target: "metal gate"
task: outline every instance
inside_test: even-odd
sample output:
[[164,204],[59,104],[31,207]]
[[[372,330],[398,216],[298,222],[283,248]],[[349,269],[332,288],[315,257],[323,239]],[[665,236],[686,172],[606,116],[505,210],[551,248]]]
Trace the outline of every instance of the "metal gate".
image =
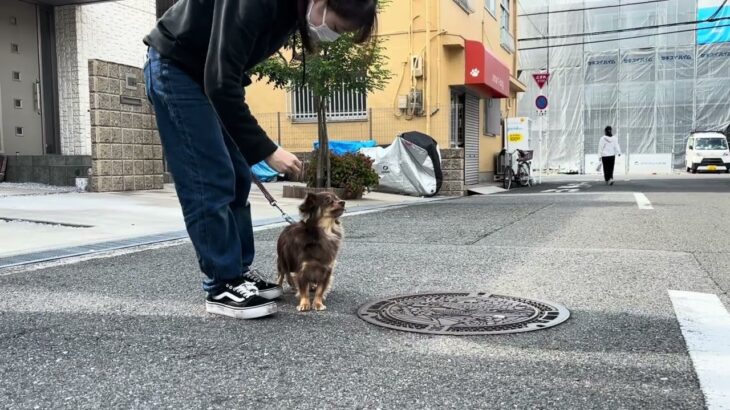
[[478,97],[468,94],[467,93],[465,101],[465,185],[474,185],[479,183],[479,131],[480,109],[480,101]]

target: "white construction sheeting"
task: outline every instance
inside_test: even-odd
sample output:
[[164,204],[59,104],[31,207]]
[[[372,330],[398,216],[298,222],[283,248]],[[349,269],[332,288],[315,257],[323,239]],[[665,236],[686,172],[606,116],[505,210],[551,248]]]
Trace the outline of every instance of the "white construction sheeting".
[[[584,168],[586,154],[595,154],[605,126],[612,125],[625,154],[672,154],[674,167],[682,167],[686,140],[691,130],[724,130],[730,123],[730,41],[730,35],[714,33],[728,28],[716,28],[712,37],[705,35],[709,30],[667,34],[663,33],[692,29],[694,24],[614,33],[546,40],[520,41],[520,49],[551,46],[543,49],[520,51],[520,80],[529,85],[528,91],[518,98],[518,115],[538,119],[533,101],[541,91],[532,79],[532,73],[550,71],[550,81],[543,91],[550,98],[544,148],[547,168],[564,172],[591,172]],[[519,39],[642,27],[699,20],[700,13],[696,1],[680,0],[633,5],[617,0],[544,0],[519,3]],[[531,139],[536,156],[540,155],[537,135],[540,127],[533,127]],[[592,8],[622,4],[616,7],[555,13],[561,10]],[[715,3],[716,10],[722,0],[702,0],[705,9]],[[649,34],[660,35],[630,39],[625,38]],[[730,16],[730,3],[722,13]],[[527,16],[523,15],[548,11],[552,13]],[[729,20],[717,24],[730,24]]]

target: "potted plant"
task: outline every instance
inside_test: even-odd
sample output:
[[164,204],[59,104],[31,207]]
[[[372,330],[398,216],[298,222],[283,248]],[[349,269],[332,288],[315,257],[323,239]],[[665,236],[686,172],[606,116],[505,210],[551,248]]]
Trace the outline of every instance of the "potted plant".
[[309,193],[314,193],[324,191],[334,192],[339,197],[346,200],[361,199],[365,191],[377,186],[379,182],[379,178],[372,166],[374,160],[360,153],[350,153],[343,155],[336,155],[330,152],[331,184],[330,188],[317,187],[317,162],[320,154],[315,150],[313,157],[306,170],[305,179],[307,183],[307,187],[295,186],[284,186],[284,197],[295,198],[303,198]]
[[[331,186],[343,191],[337,194],[343,199],[361,199],[364,192],[378,185],[379,179],[378,175],[373,169],[373,160],[370,158],[360,153],[350,153],[343,155],[335,155],[330,152],[331,180]],[[309,187],[314,187],[317,179],[317,154],[313,158],[313,165],[308,169],[307,182]]]

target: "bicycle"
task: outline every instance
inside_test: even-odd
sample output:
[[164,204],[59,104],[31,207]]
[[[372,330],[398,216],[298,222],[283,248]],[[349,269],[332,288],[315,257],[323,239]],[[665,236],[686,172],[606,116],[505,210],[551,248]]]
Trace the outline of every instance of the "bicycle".
[[[509,190],[514,182],[523,187],[528,187],[532,184],[531,171],[531,161],[533,157],[533,151],[531,150],[527,151],[518,149],[513,153],[509,153],[509,165],[505,166],[503,185],[504,189]],[[518,153],[515,159],[514,153]]]

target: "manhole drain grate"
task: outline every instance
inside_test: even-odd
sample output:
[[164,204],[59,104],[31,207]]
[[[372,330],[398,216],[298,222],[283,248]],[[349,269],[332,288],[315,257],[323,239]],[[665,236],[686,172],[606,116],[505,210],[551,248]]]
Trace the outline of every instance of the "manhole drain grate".
[[509,296],[493,295],[482,293],[433,293],[402,296],[379,300],[361,306],[358,312],[359,317],[372,324],[397,330],[421,333],[445,335],[486,335],[524,332],[543,329],[557,325],[567,320],[570,314],[566,308],[554,303]]

